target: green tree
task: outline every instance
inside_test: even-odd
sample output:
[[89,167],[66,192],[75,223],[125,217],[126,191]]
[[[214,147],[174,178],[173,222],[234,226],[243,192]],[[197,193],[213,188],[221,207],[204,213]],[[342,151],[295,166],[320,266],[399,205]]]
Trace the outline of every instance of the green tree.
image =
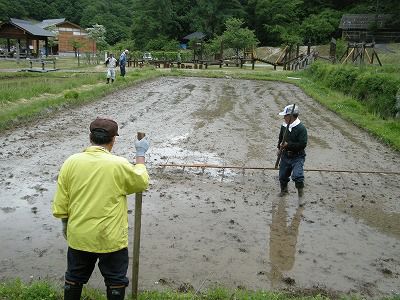
[[108,45],[106,41],[105,40],[106,29],[105,28],[103,25],[95,24],[92,27],[86,28],[86,30],[88,34],[89,37],[96,42],[96,46],[98,50],[102,50],[106,49]]
[[226,29],[222,35],[223,42],[225,47],[230,47],[235,49],[237,59],[239,56],[239,49],[252,48],[254,47],[259,43],[253,31],[247,28],[242,28],[243,24],[244,24],[243,20],[235,18],[228,18],[225,23]]
[[191,31],[202,31],[208,35],[206,36],[213,36],[216,34],[218,35],[222,33],[224,29],[224,23],[228,18],[233,17],[242,18],[246,15],[244,8],[239,0],[232,0],[228,1],[222,0],[198,0],[196,5],[192,8],[189,14],[192,21],[191,26]]
[[148,40],[147,45],[146,43],[145,49],[152,50],[156,50],[173,51],[177,51],[179,48],[179,44],[177,40],[172,40],[165,36],[160,35],[155,38]]
[[146,46],[150,40],[165,36],[171,38],[178,38],[172,35],[177,32],[177,28],[179,28],[179,24],[177,22],[177,16],[173,4],[171,0],[149,0],[145,1],[137,0],[133,0],[133,8],[135,12],[131,29],[132,37],[136,42],[137,46],[144,51]]
[[217,59],[222,59],[223,45],[223,39],[222,35],[220,36],[214,36],[214,38],[210,40],[205,44],[204,49],[204,53],[206,56],[210,56],[212,55]]
[[291,42],[299,40],[299,36],[297,32],[300,27],[301,15],[301,5],[303,4],[303,0],[287,0],[283,1],[279,0],[249,0],[250,5],[254,6],[254,24],[256,34],[262,44],[277,45],[290,41]]
[[73,38],[69,40],[69,43],[72,47],[75,53],[75,57],[79,58],[78,59],[78,66],[80,66],[80,48],[82,48],[84,44],[80,41]]
[[9,20],[9,18],[23,18],[29,15],[21,3],[16,2],[18,1],[11,2],[13,1],[4,0],[0,0],[0,22],[4,22]]
[[332,35],[338,28],[341,17],[341,13],[337,11],[330,9],[326,9],[318,14],[312,15],[304,20],[301,25],[301,31],[304,41],[310,41],[314,44],[321,43],[325,43],[329,41]]

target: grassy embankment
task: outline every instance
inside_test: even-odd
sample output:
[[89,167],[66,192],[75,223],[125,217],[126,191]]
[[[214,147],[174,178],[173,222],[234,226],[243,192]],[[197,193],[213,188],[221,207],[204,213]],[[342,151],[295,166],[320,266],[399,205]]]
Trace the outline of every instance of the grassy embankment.
[[[299,293],[270,292],[266,291],[229,290],[222,288],[215,288],[203,293],[197,293],[194,291],[187,292],[163,291],[144,291],[139,294],[138,300],[228,300],[232,299],[239,300],[283,300],[287,299],[296,300],[318,300],[341,299],[363,299],[357,295],[349,296],[344,296],[340,297],[335,294],[322,293],[318,290]],[[12,281],[8,281],[0,283],[0,299],[5,300],[61,300],[63,296],[62,288],[56,286],[52,283],[48,281],[35,281],[27,284],[17,279]],[[106,300],[105,294],[101,291],[85,287],[81,298],[87,300]],[[383,298],[389,300],[399,300],[399,297]],[[128,289],[126,299],[132,299]]]
[[80,105],[100,98],[105,95],[139,82],[144,81],[161,75],[150,68],[146,70],[132,71],[124,78],[118,77],[114,84],[105,85],[105,73],[79,73],[61,72],[39,73],[0,73],[0,131],[11,127],[15,125],[31,121],[39,116],[47,116],[51,113],[65,108]]

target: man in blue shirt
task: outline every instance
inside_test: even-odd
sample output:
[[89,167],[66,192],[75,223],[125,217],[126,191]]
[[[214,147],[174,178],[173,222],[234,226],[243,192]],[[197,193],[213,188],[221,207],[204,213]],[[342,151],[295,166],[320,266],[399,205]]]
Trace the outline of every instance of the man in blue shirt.
[[121,54],[119,59],[120,73],[122,77],[124,77],[126,73],[126,69],[125,71],[127,59],[127,55],[129,52],[128,50],[124,50]]

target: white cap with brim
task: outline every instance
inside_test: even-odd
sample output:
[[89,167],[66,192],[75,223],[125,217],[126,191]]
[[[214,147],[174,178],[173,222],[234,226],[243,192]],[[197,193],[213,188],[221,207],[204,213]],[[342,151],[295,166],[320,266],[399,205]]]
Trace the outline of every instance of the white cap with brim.
[[[289,105],[287,105],[282,112],[279,113],[279,115],[283,116],[292,114],[293,106],[293,104]],[[299,110],[297,104],[294,109],[293,114],[299,114]]]

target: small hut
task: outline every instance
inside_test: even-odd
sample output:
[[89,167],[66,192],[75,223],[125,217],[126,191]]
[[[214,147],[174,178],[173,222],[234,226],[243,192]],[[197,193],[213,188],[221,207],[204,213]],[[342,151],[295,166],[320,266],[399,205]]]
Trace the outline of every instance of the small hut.
[[184,45],[186,46],[182,47],[186,49],[189,42],[193,41],[196,42],[192,45],[193,51],[193,61],[198,61],[203,59],[204,41],[204,40],[206,36],[203,32],[194,32],[182,38],[181,47]]

